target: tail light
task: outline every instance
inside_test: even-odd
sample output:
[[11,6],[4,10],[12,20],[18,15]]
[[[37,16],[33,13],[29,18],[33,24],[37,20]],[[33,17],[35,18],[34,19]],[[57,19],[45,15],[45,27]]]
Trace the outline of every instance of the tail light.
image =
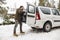
[[40,20],[41,19],[39,13],[40,12],[36,12],[36,20]]

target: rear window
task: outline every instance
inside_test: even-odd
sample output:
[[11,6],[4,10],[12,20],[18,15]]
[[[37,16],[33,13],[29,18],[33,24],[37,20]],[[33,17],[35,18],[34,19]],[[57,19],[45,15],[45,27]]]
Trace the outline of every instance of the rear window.
[[47,8],[40,8],[43,13],[46,14],[50,14],[50,10]]

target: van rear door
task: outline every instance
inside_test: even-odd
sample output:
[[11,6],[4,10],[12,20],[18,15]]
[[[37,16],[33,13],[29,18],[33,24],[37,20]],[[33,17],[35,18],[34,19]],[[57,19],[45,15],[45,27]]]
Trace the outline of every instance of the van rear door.
[[26,23],[30,26],[34,26],[35,22],[35,6],[28,4],[27,5],[27,12]]

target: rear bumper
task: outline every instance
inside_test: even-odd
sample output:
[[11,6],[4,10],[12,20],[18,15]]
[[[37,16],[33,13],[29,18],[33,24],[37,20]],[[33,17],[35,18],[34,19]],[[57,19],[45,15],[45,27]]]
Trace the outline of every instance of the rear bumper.
[[44,21],[39,20],[37,21],[36,22],[35,26],[33,26],[31,27],[38,28],[43,28],[44,22]]

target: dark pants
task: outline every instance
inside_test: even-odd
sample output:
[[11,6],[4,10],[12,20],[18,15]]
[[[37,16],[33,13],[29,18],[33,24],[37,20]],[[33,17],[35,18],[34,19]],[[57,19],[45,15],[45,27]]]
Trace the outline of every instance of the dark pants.
[[20,21],[20,22],[16,20],[15,23],[14,32],[16,35],[16,29],[18,25],[19,22],[20,28],[20,32],[22,32],[22,21]]

